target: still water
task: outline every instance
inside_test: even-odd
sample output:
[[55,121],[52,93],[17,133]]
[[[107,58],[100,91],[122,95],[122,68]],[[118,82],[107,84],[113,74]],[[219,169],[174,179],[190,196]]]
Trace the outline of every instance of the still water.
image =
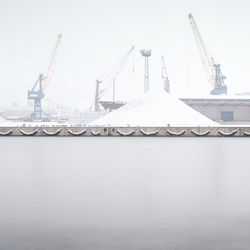
[[198,249],[250,249],[250,140],[246,138],[130,138],[122,137],[112,138],[80,137],[56,138],[34,137],[0,137],[0,249],[26,250],[35,249],[57,250],[66,249],[106,250],[141,249]]

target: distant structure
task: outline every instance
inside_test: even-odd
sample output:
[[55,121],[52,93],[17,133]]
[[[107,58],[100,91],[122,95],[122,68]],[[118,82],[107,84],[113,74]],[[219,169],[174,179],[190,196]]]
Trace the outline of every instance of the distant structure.
[[144,50],[140,50],[140,51],[142,55],[145,59],[145,63],[144,76],[144,92],[145,94],[148,90],[149,92],[149,68],[148,59],[151,55],[151,50],[147,50],[143,49]]
[[168,92],[169,94],[170,90],[170,86],[169,79],[167,75],[165,60],[163,56],[161,58],[162,73],[163,87],[164,91]]
[[193,32],[197,45],[203,65],[207,78],[209,82],[212,86],[213,88],[210,93],[210,94],[215,95],[227,94],[227,85],[225,85],[224,80],[226,77],[222,75],[221,69],[220,66],[222,65],[215,63],[213,57],[209,56],[206,48],[200,34],[198,27],[192,14],[189,14],[189,19]]

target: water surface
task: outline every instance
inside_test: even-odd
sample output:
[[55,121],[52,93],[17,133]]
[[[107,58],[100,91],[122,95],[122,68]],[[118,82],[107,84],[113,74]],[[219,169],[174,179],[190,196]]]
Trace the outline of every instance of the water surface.
[[136,138],[116,137],[109,138],[81,137],[51,137],[7,137],[0,140],[0,249],[33,249],[87,249],[91,250],[116,249],[232,249],[250,249],[250,171],[249,156],[250,140],[246,138]]

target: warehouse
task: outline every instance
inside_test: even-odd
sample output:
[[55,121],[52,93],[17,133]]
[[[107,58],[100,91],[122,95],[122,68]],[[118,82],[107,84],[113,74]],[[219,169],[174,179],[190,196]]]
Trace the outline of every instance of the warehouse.
[[250,123],[250,101],[249,97],[216,97],[212,97],[202,98],[181,98],[181,100],[191,107],[212,120],[223,123]]

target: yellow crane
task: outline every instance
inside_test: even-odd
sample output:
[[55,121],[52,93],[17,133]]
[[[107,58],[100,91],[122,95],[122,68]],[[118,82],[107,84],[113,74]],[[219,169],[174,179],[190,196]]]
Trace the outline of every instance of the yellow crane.
[[209,56],[209,55],[203,41],[199,30],[195,20],[192,14],[189,14],[189,19],[193,32],[197,45],[198,49],[207,78],[209,82],[213,88],[210,93],[214,95],[227,94],[227,87],[224,82],[225,76],[223,76],[220,68],[221,64],[215,64],[213,58]]
[[43,120],[47,120],[47,118],[42,116],[42,105],[41,101],[44,96],[45,96],[44,92],[50,83],[52,79],[53,74],[58,51],[61,41],[62,37],[62,33],[57,36],[57,41],[50,61],[46,75],[40,74],[32,89],[28,91],[28,99],[30,100],[34,100],[34,112],[31,114],[30,119],[33,120],[41,121]]

